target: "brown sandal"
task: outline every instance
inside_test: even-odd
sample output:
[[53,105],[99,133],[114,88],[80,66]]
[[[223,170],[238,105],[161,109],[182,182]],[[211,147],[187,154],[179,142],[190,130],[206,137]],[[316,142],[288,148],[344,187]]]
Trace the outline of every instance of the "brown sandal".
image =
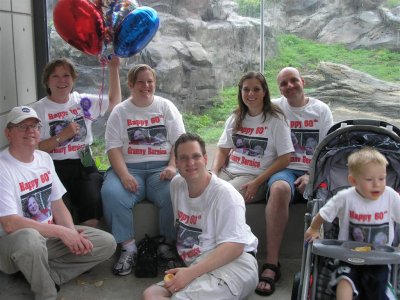
[[[278,261],[278,265],[271,264],[267,263],[263,264],[262,269],[259,276],[259,282],[265,282],[269,284],[271,289],[267,290],[263,290],[256,288],[255,293],[261,296],[269,296],[273,294],[275,290],[275,283],[279,280],[281,276],[280,268],[280,264]],[[263,276],[262,275],[263,272],[268,269],[274,272],[275,274],[274,278]]]

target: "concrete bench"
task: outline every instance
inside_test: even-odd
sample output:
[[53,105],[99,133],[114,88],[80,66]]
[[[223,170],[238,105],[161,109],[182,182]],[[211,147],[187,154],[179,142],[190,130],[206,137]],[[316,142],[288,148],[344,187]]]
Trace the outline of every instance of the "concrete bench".
[[[304,215],[306,211],[306,204],[294,204],[289,207],[290,215],[288,225],[285,234],[281,250],[281,257],[288,258],[301,258],[304,232]],[[158,209],[151,203],[147,201],[142,201],[134,207],[133,215],[134,214],[135,237],[138,242],[146,234],[153,236],[158,234]],[[265,203],[260,202],[246,205],[246,216],[247,224],[251,227],[252,231],[259,239],[258,253],[258,257],[264,257],[266,253],[265,226]]]

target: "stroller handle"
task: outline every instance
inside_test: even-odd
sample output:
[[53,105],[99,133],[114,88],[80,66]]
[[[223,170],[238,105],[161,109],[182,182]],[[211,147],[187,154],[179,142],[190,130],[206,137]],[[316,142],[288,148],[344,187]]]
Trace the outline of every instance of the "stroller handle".
[[400,136],[400,129],[397,127],[387,122],[379,120],[369,119],[353,119],[351,120],[346,120],[338,122],[332,126],[330,128],[327,133],[328,134],[329,134],[338,129],[347,126],[356,125],[371,126],[382,127],[392,131],[399,136]]

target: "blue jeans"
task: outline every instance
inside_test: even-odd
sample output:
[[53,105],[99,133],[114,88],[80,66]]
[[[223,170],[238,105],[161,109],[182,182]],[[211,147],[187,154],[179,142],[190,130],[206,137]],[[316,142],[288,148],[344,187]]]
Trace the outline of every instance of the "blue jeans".
[[295,197],[297,200],[297,198],[301,199],[303,197],[296,190],[294,183],[295,180],[299,177],[303,176],[306,172],[306,171],[290,169],[286,168],[280,171],[279,171],[271,176],[267,182],[267,196],[270,188],[274,182],[279,181],[286,181],[289,185],[291,189],[291,202],[295,201]]
[[135,163],[127,164],[128,171],[136,180],[139,187],[137,193],[132,193],[125,189],[116,173],[110,168],[106,173],[101,191],[104,217],[117,243],[120,243],[134,238],[134,223],[132,210],[135,204],[145,199],[156,205],[159,209],[159,225],[160,233],[170,239],[176,240],[174,224],[173,212],[170,194],[170,181],[166,180],[160,180],[160,174],[165,168],[168,162],[151,161],[153,162]]

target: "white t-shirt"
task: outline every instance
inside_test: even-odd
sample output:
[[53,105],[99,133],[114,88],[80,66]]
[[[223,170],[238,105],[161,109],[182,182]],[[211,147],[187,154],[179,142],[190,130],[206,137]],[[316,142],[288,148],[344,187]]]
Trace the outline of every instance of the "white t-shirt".
[[177,139],[185,130],[181,114],[172,102],[164,98],[158,96],[154,96],[154,101],[148,107],[139,107],[133,104],[131,100],[126,100],[116,106],[111,113],[107,122],[105,138],[106,142],[106,151],[115,148],[122,148],[125,163],[136,163],[150,161],[169,161],[171,149]]
[[184,178],[179,175],[175,176],[171,182],[171,197],[177,228],[177,249],[179,254],[187,265],[191,264],[197,257],[206,252],[214,249],[220,244],[228,242],[240,243],[245,245],[244,252],[257,252],[258,240],[253,234],[245,219],[245,206],[243,198],[233,187],[231,184],[223,180],[212,174],[211,181],[201,195],[195,198],[190,198],[188,192],[188,187]]
[[289,126],[283,117],[279,118],[274,117],[268,114],[265,122],[263,119],[263,114],[254,117],[247,115],[242,122],[242,126],[238,132],[233,132],[235,120],[235,115],[231,115],[226,121],[224,131],[219,140],[218,146],[222,148],[232,148],[227,169],[228,171],[235,174],[242,173],[256,175],[260,175],[274,162],[277,157],[294,151],[291,139]]
[[290,124],[292,139],[295,151],[291,159],[291,162],[287,168],[306,171],[309,169],[314,151],[317,145],[326,135],[329,129],[333,124],[333,117],[328,105],[317,99],[309,97],[308,103],[302,107],[293,107],[289,105],[287,100],[284,96],[280,98],[272,101],[282,109]]
[[386,187],[384,192],[380,198],[376,200],[364,199],[356,190],[354,186],[339,192],[333,197],[321,208],[319,212],[322,218],[326,221],[331,222],[337,217],[339,218],[339,240],[354,240],[377,244],[384,244],[391,245],[394,237],[394,222],[400,222],[400,195],[390,187]]
[[37,112],[38,116],[41,120],[43,126],[41,130],[41,141],[56,135],[72,121],[80,124],[80,134],[69,140],[64,142],[49,153],[54,160],[75,159],[79,159],[78,151],[93,142],[92,129],[92,122],[107,111],[109,103],[107,98],[100,100],[98,95],[86,94],[81,94],[73,92],[66,103],[60,104],[50,100],[46,97],[32,104],[33,109]]
[[[53,223],[53,216],[51,210],[51,202],[62,198],[66,191],[59,179],[55,171],[53,162],[49,154],[39,150],[35,150],[34,155],[34,160],[30,163],[24,163],[16,159],[10,154],[8,148],[0,153],[0,188],[0,217],[12,215],[17,215],[33,219],[40,222]],[[0,224],[0,236],[7,235]]]

